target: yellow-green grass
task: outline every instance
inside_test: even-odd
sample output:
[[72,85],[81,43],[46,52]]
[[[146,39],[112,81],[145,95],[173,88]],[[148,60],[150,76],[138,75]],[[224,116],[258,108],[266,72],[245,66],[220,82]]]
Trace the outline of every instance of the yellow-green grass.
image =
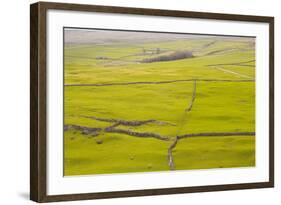
[[237,132],[246,131],[250,132],[255,130],[255,84],[252,82],[229,82],[225,83],[219,82],[202,82],[197,84],[197,89],[196,98],[192,110],[184,120],[184,126],[181,131],[182,134],[189,132],[197,133],[200,132]]
[[[212,58],[210,56],[187,59],[167,62],[163,62],[140,64],[110,67],[105,67],[101,66],[97,67],[85,66],[66,66],[67,71],[65,74],[65,83],[68,84],[82,83],[80,84],[95,83],[126,82],[149,81],[171,80],[178,79],[190,79],[194,78],[199,79],[245,79],[238,75],[232,75],[218,70],[212,67],[208,66],[214,64],[222,62],[223,63],[241,62],[246,60],[250,58],[250,56],[244,59],[238,60],[240,56],[235,56],[234,54],[232,55],[217,56]],[[254,73],[254,69],[249,68],[245,68],[251,73],[248,74]],[[224,58],[223,62],[219,59]],[[231,58],[228,60],[226,59]]]
[[176,170],[202,169],[213,168],[223,168],[244,167],[248,167],[255,166],[255,136],[236,136],[234,137],[207,137],[193,138],[180,140],[173,152],[175,162]]
[[[106,133],[96,137],[85,137],[85,135],[69,131],[65,133],[65,164],[64,175],[78,175],[103,174],[133,172],[155,171],[168,170],[169,168],[167,164],[167,151],[169,144],[168,142],[162,141],[155,139],[145,139],[119,134],[110,134]],[[103,140],[102,144],[97,143],[98,140]]]
[[[131,54],[132,50],[130,47],[126,50],[121,52],[119,48],[112,49],[108,49],[108,46],[99,46],[102,47],[95,50],[96,47],[88,48],[84,51],[85,47],[66,48],[65,56],[77,56],[75,57],[65,57],[65,83],[68,84],[82,83],[80,84],[95,83],[124,82],[140,81],[186,79],[186,78],[213,79],[244,79],[243,77],[236,75],[231,75],[215,69],[211,69],[207,65],[234,63],[243,62],[255,59],[255,52],[251,50],[247,52],[243,51],[236,51],[215,55],[211,55],[192,58],[174,61],[149,63],[130,63],[126,65],[106,66],[100,63],[100,61],[95,59],[99,55],[99,49],[103,49],[108,50],[107,55],[109,57],[113,57],[117,54],[121,56],[126,56]],[[248,69],[247,73],[253,76],[254,70],[253,68],[244,68]],[[137,48],[140,52],[141,48]],[[143,58],[147,58],[145,55]]]
[[[138,172],[169,171],[169,167],[167,161],[167,151],[169,142],[152,139],[144,139],[118,134],[104,134],[97,137],[90,137],[71,131],[65,132],[65,140],[64,145],[65,147],[64,176],[75,175],[108,174],[117,173]],[[213,168],[222,168],[245,167],[255,166],[255,136],[236,136],[234,137],[209,137],[189,138],[180,140],[173,152],[176,170],[202,169]],[[98,140],[102,140],[102,144],[97,143]]]
[[[178,130],[178,127],[173,125],[178,124],[190,102],[193,90],[193,82],[180,82],[178,83],[172,83],[152,85],[105,86],[101,87],[89,86],[65,87],[65,124],[74,124],[80,121],[79,125],[92,125],[96,123],[102,124],[101,122],[86,118],[91,116],[107,118],[112,118],[128,120],[141,120],[154,119],[174,124],[169,126],[150,125],[146,125],[132,129],[149,131],[149,127],[155,131],[168,130],[171,135],[174,130]],[[255,107],[255,87],[253,82],[197,82],[196,87],[196,98],[193,105],[192,112],[190,112],[184,121],[185,125],[182,130],[188,132],[217,131],[254,131]],[[109,124],[102,122],[106,126]]]
[[147,85],[110,86],[98,87],[93,86],[85,87],[65,87],[65,124],[77,124],[87,126],[92,126],[97,127],[96,123],[102,123],[98,121],[84,118],[94,116],[104,118],[110,118],[128,120],[144,120],[153,119],[172,124],[170,125],[156,125],[152,124],[138,128],[146,132],[146,127],[150,128],[150,131],[158,132],[164,134],[174,135],[177,129],[177,124],[179,120],[179,116],[184,112],[185,107],[187,107],[191,98],[193,86],[192,82],[188,82],[186,83],[173,83],[169,84]]
[[[139,44],[90,45],[65,47],[65,62],[64,73],[66,85],[75,84],[90,84],[138,82],[154,82],[174,80],[196,79],[196,97],[190,112],[185,114],[185,110],[190,104],[194,90],[194,81],[157,84],[141,84],[98,86],[64,86],[64,123],[92,127],[105,128],[114,124],[93,119],[87,118],[92,116],[107,119],[140,120],[154,119],[165,123],[151,123],[136,127],[119,125],[118,128],[127,129],[138,132],[152,132],[167,136],[172,140],[177,135],[204,132],[255,132],[255,61],[255,53],[248,41],[220,40],[204,48],[215,39],[190,39],[184,40]],[[123,134],[101,132],[98,136],[85,135],[76,130],[69,130],[64,132],[64,175],[73,175],[106,174],[116,173],[162,171],[169,171],[167,155],[168,148],[173,141],[164,141],[156,139],[140,138]],[[200,137],[181,139],[173,150],[175,170],[194,169],[240,167],[255,166],[255,136],[221,136],[219,137]],[[193,58],[166,62],[144,63],[131,62],[147,58],[147,55],[135,55],[141,53],[143,48],[162,48],[174,50],[190,50],[194,49],[197,56]],[[206,82],[202,79],[227,80],[253,80],[250,82]],[[107,63],[111,60],[97,60],[101,55],[110,58],[122,58],[125,62]],[[235,48],[236,49],[212,55],[204,55],[212,51]],[[233,65],[234,63],[253,61],[245,64],[250,66]],[[219,66],[225,70],[217,69],[216,64],[232,64]]]

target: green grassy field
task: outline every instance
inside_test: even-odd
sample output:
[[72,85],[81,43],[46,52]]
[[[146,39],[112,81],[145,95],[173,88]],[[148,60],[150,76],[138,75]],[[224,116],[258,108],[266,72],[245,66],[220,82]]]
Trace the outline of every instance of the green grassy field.
[[[253,39],[245,38],[233,38],[211,37],[199,38],[164,39],[153,42],[149,41],[135,42],[123,41],[95,44],[88,43],[71,45],[65,44],[64,53],[64,123],[65,127],[64,136],[64,175],[82,175],[139,172],[219,168],[255,166],[255,48]],[[178,59],[167,61],[144,63],[143,60],[171,54],[179,51],[189,51],[193,53],[193,58]],[[194,134],[197,136],[181,137],[189,134]],[[176,146],[170,146],[176,142]]]

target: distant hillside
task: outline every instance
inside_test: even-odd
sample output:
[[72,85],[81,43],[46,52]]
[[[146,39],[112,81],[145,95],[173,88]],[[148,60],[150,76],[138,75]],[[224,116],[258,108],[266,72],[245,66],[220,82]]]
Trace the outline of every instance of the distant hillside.
[[[221,37],[206,35],[179,34],[161,33],[142,32],[120,31],[104,30],[74,29],[65,29],[64,41],[66,45],[87,44],[102,44],[102,45],[118,43],[122,44],[127,43],[132,43],[153,42],[170,41],[183,39],[206,38],[215,38],[213,39],[222,38],[230,38],[228,37]],[[242,39],[238,37],[235,38],[231,37],[233,39]]]

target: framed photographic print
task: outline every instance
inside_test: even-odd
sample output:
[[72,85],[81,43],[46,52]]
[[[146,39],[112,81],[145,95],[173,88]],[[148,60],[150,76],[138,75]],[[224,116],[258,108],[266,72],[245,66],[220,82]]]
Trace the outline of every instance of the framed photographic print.
[[227,190],[274,187],[274,17],[163,10],[39,2],[31,5],[30,34],[31,89],[30,192],[31,199],[38,202],[108,198]]

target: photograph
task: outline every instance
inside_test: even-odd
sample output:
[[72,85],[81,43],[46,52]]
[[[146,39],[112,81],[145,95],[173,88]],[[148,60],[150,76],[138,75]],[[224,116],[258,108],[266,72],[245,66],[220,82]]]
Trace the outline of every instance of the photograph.
[[255,151],[255,96],[256,36],[239,36],[192,33],[180,33],[152,31],[117,30],[89,28],[63,27],[63,73],[64,77],[63,104],[64,121],[63,158],[63,176],[109,174],[122,174],[146,172],[171,172],[189,170],[221,169],[255,167],[256,163]]

